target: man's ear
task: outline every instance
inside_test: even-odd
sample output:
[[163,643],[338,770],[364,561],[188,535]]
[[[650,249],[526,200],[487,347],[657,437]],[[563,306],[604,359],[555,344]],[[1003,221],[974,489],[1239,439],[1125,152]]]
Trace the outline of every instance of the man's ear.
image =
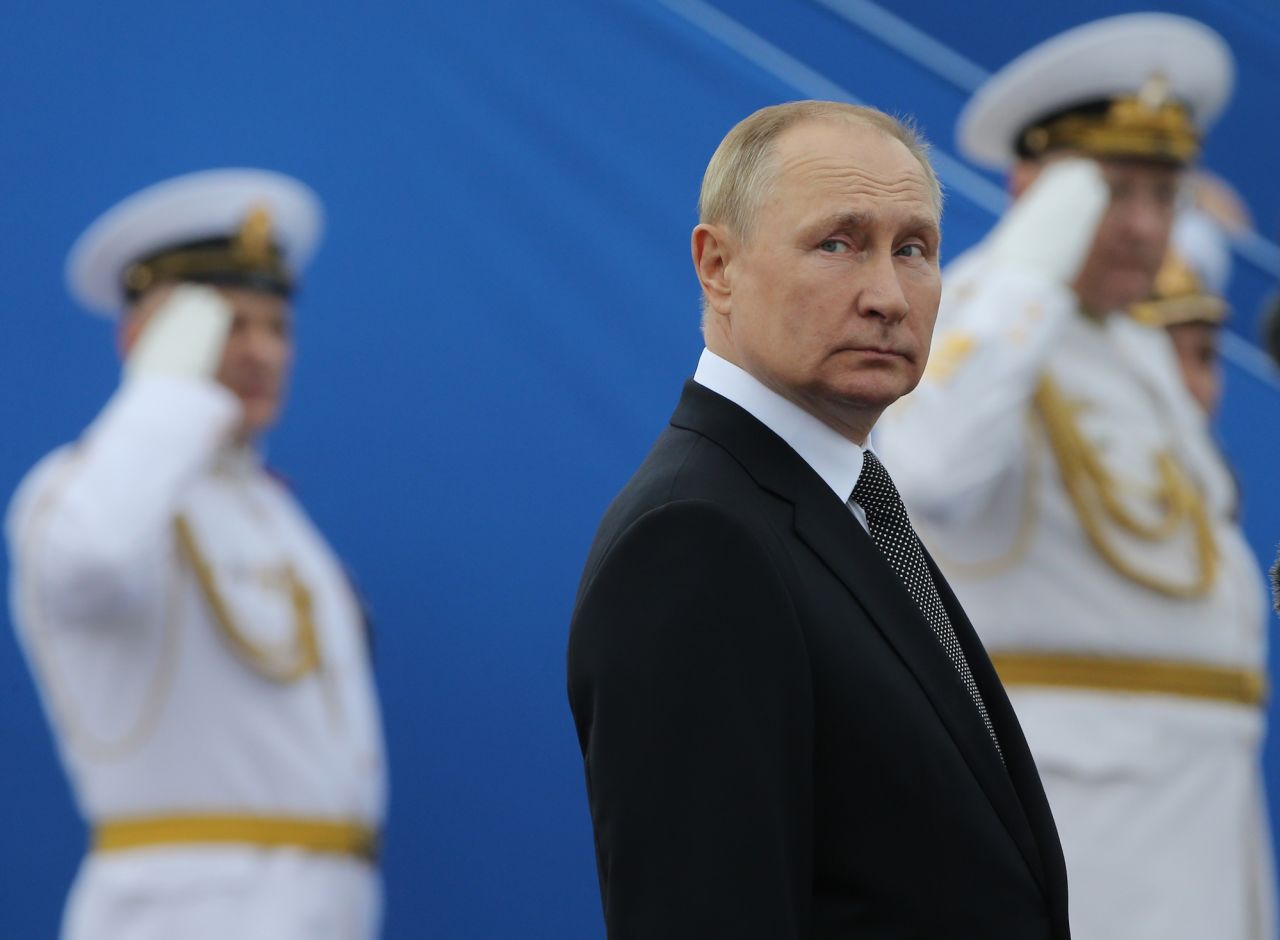
[[722,225],[707,223],[701,223],[693,229],[691,240],[692,257],[696,272],[704,293],[707,306],[717,314],[727,315],[730,309],[731,289],[729,270],[732,252],[737,243]]
[[123,361],[128,355],[141,331],[142,321],[132,306],[120,312],[116,333],[116,345],[119,358]]

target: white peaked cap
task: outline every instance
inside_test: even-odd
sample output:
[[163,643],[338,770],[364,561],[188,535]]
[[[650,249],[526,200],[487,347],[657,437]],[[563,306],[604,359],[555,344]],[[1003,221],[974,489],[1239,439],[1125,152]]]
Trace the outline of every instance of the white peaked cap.
[[1186,107],[1191,120],[1202,134],[1222,111],[1233,89],[1235,65],[1229,46],[1214,30],[1195,20],[1173,14],[1133,13],[1094,21],[1059,34],[1025,52],[988,79],[964,107],[957,122],[957,142],[961,151],[976,163],[992,168],[1006,168],[1017,156],[1016,145],[1022,132],[1036,121],[1079,104],[1137,93],[1155,74],[1167,80],[1171,97]]
[[270,216],[272,241],[281,252],[283,263],[295,278],[312,258],[323,228],[323,208],[316,194],[302,182],[274,171],[245,168],[224,168],[196,172],[165,180],[128,197],[97,218],[74,243],[66,262],[65,275],[70,294],[89,311],[106,316],[116,316],[126,303],[123,274],[135,262],[168,249],[207,239],[234,237],[252,211],[262,209]]

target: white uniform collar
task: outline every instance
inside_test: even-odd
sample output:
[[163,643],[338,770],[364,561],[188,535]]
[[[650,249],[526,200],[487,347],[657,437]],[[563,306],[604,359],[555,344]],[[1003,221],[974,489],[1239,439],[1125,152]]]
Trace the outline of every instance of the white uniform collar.
[[861,472],[866,448],[849,440],[817,418],[769,388],[745,371],[707,349],[703,349],[694,377],[695,381],[740,406],[785,441],[826,483],[842,501],[848,501]]
[[229,442],[221,447],[215,454],[212,469],[216,474],[237,477],[247,477],[261,469],[262,463],[261,456],[254,447],[246,444]]

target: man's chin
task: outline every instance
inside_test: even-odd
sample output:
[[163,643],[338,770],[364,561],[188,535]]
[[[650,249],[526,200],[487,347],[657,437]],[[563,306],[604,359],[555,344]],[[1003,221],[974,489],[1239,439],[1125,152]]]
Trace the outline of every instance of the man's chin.
[[242,398],[243,417],[240,426],[242,436],[247,439],[253,439],[268,431],[277,421],[280,409],[280,404],[277,400],[249,399]]
[[839,414],[878,415],[913,388],[913,382],[909,389],[904,381],[863,381],[827,388],[817,397],[823,410]]
[[830,392],[832,397],[843,400],[850,404],[865,407],[886,407],[911,390],[918,384],[919,378],[914,366],[899,358],[891,360],[879,361],[859,369],[857,374],[831,384]]

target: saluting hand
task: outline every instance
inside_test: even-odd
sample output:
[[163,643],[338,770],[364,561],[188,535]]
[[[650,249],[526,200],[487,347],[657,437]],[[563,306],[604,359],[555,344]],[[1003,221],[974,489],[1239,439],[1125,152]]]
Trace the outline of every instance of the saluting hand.
[[1110,198],[1109,187],[1098,164],[1090,159],[1070,158],[1047,165],[1006,213],[989,238],[990,257],[994,263],[1031,273],[1063,286],[1072,284],[1085,261]]
[[144,326],[125,363],[125,378],[161,375],[192,378],[213,378],[217,372],[233,318],[229,304],[213,288],[192,284],[181,284],[174,288],[171,295]]

